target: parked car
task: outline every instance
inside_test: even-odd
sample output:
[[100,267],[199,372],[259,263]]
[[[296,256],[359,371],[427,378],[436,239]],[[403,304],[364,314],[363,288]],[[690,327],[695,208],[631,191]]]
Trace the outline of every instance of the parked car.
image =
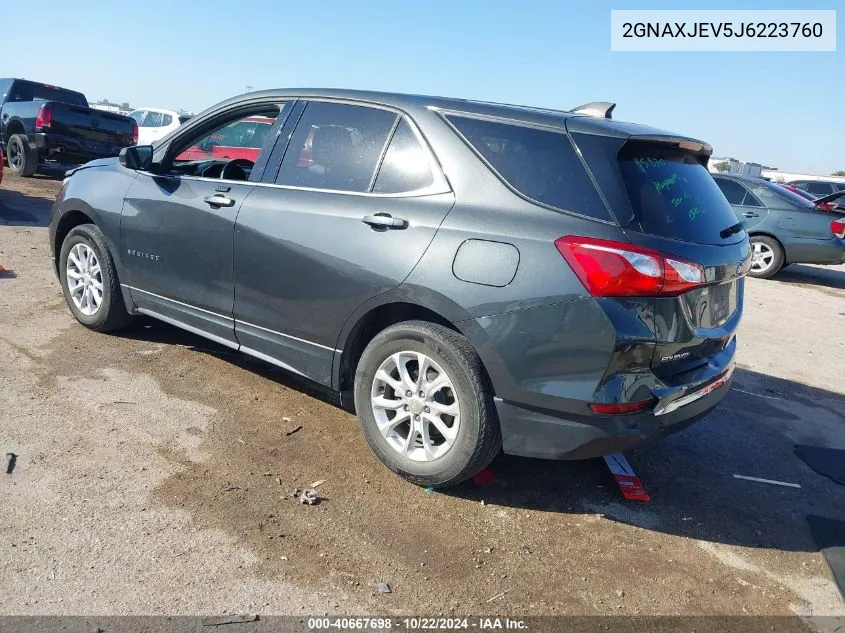
[[137,142],[137,127],[132,119],[124,116],[90,108],[84,94],[55,86],[19,79],[0,79],[0,147],[4,150],[12,173],[23,176],[32,176],[46,161],[52,161],[60,166],[81,164],[96,158],[116,157],[122,148]]
[[189,120],[192,116],[171,110],[155,108],[141,108],[133,111],[128,115],[138,124],[138,139],[137,144],[144,145],[153,144]]
[[750,237],[753,251],[753,259],[750,276],[768,278],[774,275],[785,265],[793,263],[832,264],[845,263],[845,244],[838,230],[841,219],[838,214],[823,211],[815,203],[777,184],[756,178],[720,174],[714,176],[715,180],[734,210],[738,218],[742,220]]
[[255,162],[266,135],[274,122],[274,118],[262,117],[248,117],[242,120],[237,121],[204,138],[200,144],[188,148],[175,158],[180,161],[201,160],[213,157],[219,159],[245,159]]
[[784,184],[794,186],[816,196],[818,198],[826,196],[841,190],[845,190],[845,182],[818,180],[793,180]]
[[[706,168],[711,148],[700,141],[609,119],[612,103],[599,116],[451,99],[352,91],[306,89],[256,92],[230,99],[197,116],[158,145],[127,148],[118,160],[100,160],[73,171],[62,185],[50,218],[50,247],[70,311],[81,324],[96,331],[118,330],[138,314],[152,316],[273,364],[334,391],[343,406],[356,410],[367,441],[386,466],[419,485],[449,486],[478,473],[499,452],[555,459],[590,458],[631,448],[685,427],[708,413],[729,391],[751,249],[748,238]],[[184,152],[255,118],[274,121],[254,159],[182,158]]]
[[838,205],[834,202],[820,202],[820,197],[801,189],[794,185],[777,183],[781,186],[797,194],[807,200],[812,202],[818,208],[823,211],[835,211]]
[[4,165],[3,166],[4,161],[4,157],[3,152],[1,147],[0,150],[0,184],[2,184]]

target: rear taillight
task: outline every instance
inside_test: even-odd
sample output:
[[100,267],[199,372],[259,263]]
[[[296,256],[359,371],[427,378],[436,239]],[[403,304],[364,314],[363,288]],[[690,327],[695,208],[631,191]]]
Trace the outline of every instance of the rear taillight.
[[644,410],[650,407],[655,402],[654,398],[649,400],[631,403],[617,404],[590,403],[589,408],[596,413],[610,415],[626,414]]
[[576,236],[566,236],[556,240],[555,246],[579,278],[591,295],[604,297],[621,296],[674,296],[705,284],[704,268],[696,263],[668,256],[654,250],[616,241]]
[[35,128],[49,128],[52,123],[52,111],[50,107],[46,105],[40,107],[36,117],[35,124]]
[[137,145],[139,137],[139,132],[137,122],[136,123],[133,119],[133,131],[132,129],[133,143],[135,145]]
[[833,221],[830,226],[831,230],[835,236],[841,239],[845,237],[845,217],[843,217]]

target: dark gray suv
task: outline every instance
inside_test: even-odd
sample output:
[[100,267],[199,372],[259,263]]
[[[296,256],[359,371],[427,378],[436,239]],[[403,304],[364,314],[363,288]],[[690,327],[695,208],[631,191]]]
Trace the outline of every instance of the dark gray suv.
[[[278,366],[338,392],[342,404],[355,409],[371,448],[390,468],[417,484],[445,486],[460,482],[486,466],[498,452],[555,459],[589,458],[624,450],[679,429],[708,413],[729,390],[750,251],[748,237],[705,167],[711,148],[698,140],[609,119],[610,108],[586,107],[585,114],[421,96],[310,89],[257,92],[231,99],[199,115],[152,147],[128,148],[119,158],[95,161],[68,173],[53,209],[49,238],[68,307],[81,324],[98,331],[116,330],[137,314],[147,314]],[[246,123],[270,125],[259,148],[238,137]]]

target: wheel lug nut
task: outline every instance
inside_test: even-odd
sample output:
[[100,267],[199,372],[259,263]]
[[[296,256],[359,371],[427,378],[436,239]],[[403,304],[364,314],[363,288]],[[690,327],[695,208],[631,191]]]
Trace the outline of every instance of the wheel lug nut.
[[420,391],[419,394],[420,397],[424,397],[424,392],[422,391]]
[[406,396],[409,397],[413,396],[412,395],[412,393],[410,390],[406,392]]
[[415,421],[419,421],[420,420],[420,416],[419,415],[415,415],[414,418]]
[[425,407],[424,410],[425,413],[429,413],[430,412],[430,408],[429,407]]
[[405,405],[404,408],[405,411],[408,411],[409,410],[409,406],[407,405]]

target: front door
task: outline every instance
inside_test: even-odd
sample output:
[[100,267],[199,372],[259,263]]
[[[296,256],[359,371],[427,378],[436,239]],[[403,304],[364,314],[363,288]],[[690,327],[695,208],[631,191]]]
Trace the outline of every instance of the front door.
[[[127,260],[128,280],[133,300],[140,311],[206,335],[223,344],[236,347],[232,314],[234,297],[233,260],[233,240],[235,220],[242,205],[255,187],[248,181],[254,162],[244,159],[233,161],[209,157],[197,160],[184,150],[202,143],[221,129],[232,124],[231,114],[222,124],[212,121],[213,131],[201,122],[172,141],[172,150],[154,173],[140,172],[126,194],[121,222],[121,245]],[[278,115],[279,107],[260,105],[260,114],[269,115],[268,108]],[[236,120],[247,118],[238,112]]]
[[367,106],[315,101],[308,103],[291,136],[284,133],[279,138],[290,138],[286,151],[281,140],[267,166],[278,165],[277,152],[284,156],[277,174],[264,173],[269,186],[256,186],[238,216],[235,237],[235,327],[242,349],[329,386],[336,341],[346,319],[362,303],[399,285],[417,264],[455,200],[422,138],[407,119],[390,110]]

